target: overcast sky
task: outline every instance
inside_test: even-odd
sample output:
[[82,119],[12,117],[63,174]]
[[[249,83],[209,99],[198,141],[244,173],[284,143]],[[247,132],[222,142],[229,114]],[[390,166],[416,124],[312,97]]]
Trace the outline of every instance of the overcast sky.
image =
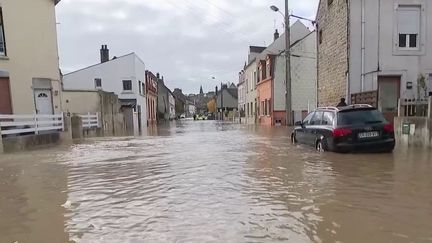
[[[205,92],[213,89],[219,82],[238,82],[238,75],[247,57],[249,45],[269,45],[272,41],[275,26],[283,33],[283,17],[269,9],[269,5],[277,5],[283,12],[284,0],[63,0],[57,5],[58,33],[60,61],[63,74],[100,62],[99,49],[102,44],[107,44],[110,50],[110,57],[136,52],[144,61],[147,69],[164,76],[169,89],[182,88],[184,93],[198,93],[201,84]],[[295,14],[314,19],[319,0],[290,0],[290,9]]]

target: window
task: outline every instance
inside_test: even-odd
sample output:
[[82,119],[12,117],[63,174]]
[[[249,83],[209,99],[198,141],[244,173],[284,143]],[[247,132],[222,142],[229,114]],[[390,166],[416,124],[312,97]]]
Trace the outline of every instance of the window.
[[355,110],[344,112],[339,112],[338,115],[338,125],[356,125],[375,124],[384,123],[387,121],[386,120],[382,114],[377,110],[373,109],[374,110]]
[[142,82],[140,81],[138,82],[139,90],[139,94],[142,94]]
[[310,125],[321,125],[322,123],[323,113],[325,113],[321,111],[317,111],[313,117],[310,122]]
[[267,63],[266,67],[266,71],[267,77],[273,76],[272,75],[271,70],[271,66],[270,59]]
[[254,71],[253,83],[251,89],[252,90],[254,90],[255,86],[256,88],[257,80],[257,73],[258,72]]
[[249,91],[249,87],[248,89],[249,85],[249,81],[247,78],[245,84],[246,82],[246,93],[250,92]]
[[322,44],[323,38],[323,30],[321,30],[323,29],[319,30],[319,44]]
[[142,93],[144,96],[145,92],[145,83],[143,82],[141,83],[142,89]]
[[334,114],[333,112],[324,112],[323,118],[322,121],[322,125],[331,125],[333,124]]
[[262,79],[263,78],[262,67],[260,67],[262,66],[258,67],[258,76],[257,83],[259,83]]
[[398,8],[397,19],[398,17],[398,36],[399,48],[404,49],[419,49],[419,43],[420,37],[419,39],[420,29],[420,6],[406,5],[400,5]]
[[6,47],[4,31],[3,20],[2,9],[0,6],[0,56],[6,56]]
[[262,116],[266,115],[265,114],[265,109],[264,111],[265,104],[264,106],[264,101],[261,101],[260,113],[258,113]]
[[100,78],[96,78],[94,79],[95,87],[96,89],[101,88],[102,88],[102,79]]
[[130,80],[123,80],[123,90],[126,91],[132,91],[132,81]]
[[271,99],[270,99],[266,102],[268,102],[267,109],[268,107],[268,113],[267,113],[270,117],[271,113]]
[[428,91],[428,96],[432,96],[432,74],[429,74],[429,78]]
[[262,60],[264,61],[260,61],[260,65],[258,71],[258,82],[265,80],[267,78],[266,69],[266,61]]
[[309,125],[310,124],[310,120],[311,120],[315,113],[316,112],[312,112],[307,116],[306,117],[303,121],[304,126],[305,125]]
[[38,96],[38,98],[48,98],[48,95],[45,93],[40,93]]
[[248,117],[250,114],[250,110],[249,103],[247,103],[247,110],[246,108],[247,112],[246,111]]

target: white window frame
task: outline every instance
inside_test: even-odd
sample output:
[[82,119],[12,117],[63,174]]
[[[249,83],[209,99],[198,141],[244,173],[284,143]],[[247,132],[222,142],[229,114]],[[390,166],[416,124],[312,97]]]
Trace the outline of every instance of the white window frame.
[[[413,10],[418,8],[419,16],[418,22],[419,20],[418,32],[416,33],[413,32],[409,33],[401,33],[399,24],[397,27],[398,41],[397,39],[398,44],[398,48],[401,50],[418,50],[420,45],[420,36],[421,36],[420,32],[422,23],[421,22],[421,17],[422,13],[421,9],[421,5],[415,5],[417,4],[409,5],[400,4],[399,6],[398,4],[397,15],[397,23],[399,23],[399,13],[400,9],[407,9],[404,11],[413,11]],[[415,46],[416,47],[410,47],[411,43],[410,39],[411,35],[417,35]],[[400,44],[400,37],[401,35],[405,35],[405,47],[401,47]]]
[[[402,1],[395,0],[394,5],[394,9],[393,20],[394,26],[393,30],[394,34],[393,41],[394,39],[393,48],[393,55],[398,56],[416,56],[425,55],[426,53],[425,42],[426,44],[426,20],[425,7],[425,3],[418,1],[414,0],[409,2],[409,3]],[[398,12],[399,8],[403,8],[406,7],[419,7],[420,9],[419,32],[417,38],[417,47],[409,47],[409,33],[407,39],[407,47],[399,47],[399,28],[398,24],[399,18],[399,14]]]

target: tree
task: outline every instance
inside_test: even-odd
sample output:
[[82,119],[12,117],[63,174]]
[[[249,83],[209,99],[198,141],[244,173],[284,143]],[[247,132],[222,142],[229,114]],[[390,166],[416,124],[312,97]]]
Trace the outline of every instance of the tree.
[[213,97],[207,104],[207,108],[210,113],[215,113],[216,111],[216,101]]
[[422,73],[417,80],[418,86],[418,99],[421,99],[424,92],[424,97],[427,97],[427,92],[428,88],[426,83],[426,79],[424,75]]

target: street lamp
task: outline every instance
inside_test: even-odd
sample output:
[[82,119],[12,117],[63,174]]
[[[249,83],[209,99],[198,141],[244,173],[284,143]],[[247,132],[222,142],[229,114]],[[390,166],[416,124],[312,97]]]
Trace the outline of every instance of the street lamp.
[[290,47],[291,46],[290,39],[290,20],[288,4],[288,0],[285,0],[285,14],[282,13],[279,9],[279,8],[273,5],[270,8],[272,11],[277,12],[283,15],[285,20],[285,40],[286,46],[285,50],[286,66],[286,125],[292,125],[292,100],[291,95],[292,97],[291,84],[291,70]]
[[270,8],[272,11],[280,13],[285,19],[285,16],[280,10],[277,6],[273,5],[271,6],[270,7]]

